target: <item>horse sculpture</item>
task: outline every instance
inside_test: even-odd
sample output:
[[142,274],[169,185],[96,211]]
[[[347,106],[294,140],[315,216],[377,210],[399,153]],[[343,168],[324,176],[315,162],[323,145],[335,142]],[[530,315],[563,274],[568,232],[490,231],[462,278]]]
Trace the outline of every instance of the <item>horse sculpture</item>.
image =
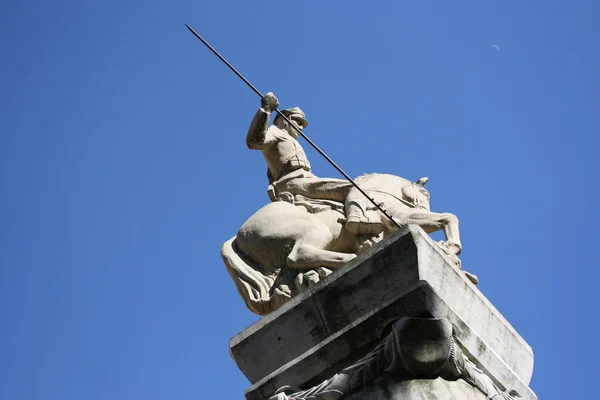
[[[278,308],[296,294],[330,273],[332,269],[340,268],[374,243],[398,229],[397,225],[389,220],[356,189],[352,189],[344,205],[338,203],[311,199],[288,193],[281,193],[278,201],[265,205],[244,223],[236,236],[227,241],[222,247],[221,254],[227,268],[248,308],[256,314],[264,315]],[[418,224],[428,233],[443,229],[446,240],[438,243],[459,268],[460,262],[457,257],[461,250],[457,217],[449,213],[434,213],[429,210],[429,192],[423,187],[428,178],[423,178],[414,183],[398,176],[383,174],[368,174],[358,178],[354,181],[390,215],[398,225]],[[344,227],[344,216],[343,207],[359,206],[367,217],[380,219],[384,227],[383,231],[371,237],[360,236]],[[466,274],[476,284],[475,275]]]

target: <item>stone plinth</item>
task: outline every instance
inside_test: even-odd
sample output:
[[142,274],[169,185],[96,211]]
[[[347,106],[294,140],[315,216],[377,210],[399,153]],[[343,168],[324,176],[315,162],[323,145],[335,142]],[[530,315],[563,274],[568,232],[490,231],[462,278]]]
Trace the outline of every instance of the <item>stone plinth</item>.
[[[248,400],[267,400],[280,388],[287,385],[304,389],[320,384],[372,352],[389,334],[391,326],[402,317],[433,318],[446,321],[453,327],[452,339],[457,351],[472,364],[499,389],[516,389],[524,399],[537,399],[528,386],[533,370],[533,354],[531,348],[483,295],[446,257],[433,241],[419,227],[408,227],[391,236],[275,311],[231,339],[230,350],[233,359],[252,384],[245,394]],[[365,387],[348,394],[343,398],[409,399],[436,398],[419,396],[419,391],[436,390],[443,394],[440,398],[485,399],[485,395],[465,383],[464,377],[450,383],[452,374],[431,373],[425,381],[418,374],[391,377],[391,371],[384,371]],[[406,398],[400,394],[416,393]],[[365,390],[372,394],[360,397]]]
[[370,385],[362,391],[358,393],[349,395],[344,399],[351,400],[431,400],[435,399],[446,400],[488,400],[485,395],[470,385],[462,381],[449,382],[440,378],[434,379],[419,379],[403,381],[388,378],[384,378]]

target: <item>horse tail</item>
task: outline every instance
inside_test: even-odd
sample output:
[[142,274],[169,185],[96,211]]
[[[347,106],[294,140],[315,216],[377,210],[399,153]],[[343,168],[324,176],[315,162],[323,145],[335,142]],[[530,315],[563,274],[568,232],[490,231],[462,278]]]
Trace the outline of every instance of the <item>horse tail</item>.
[[264,315],[277,308],[273,302],[270,294],[274,281],[272,278],[266,276],[256,269],[252,267],[252,262],[242,253],[237,244],[235,236],[224,243],[221,250],[221,255],[226,266],[227,270],[250,311],[259,315]]

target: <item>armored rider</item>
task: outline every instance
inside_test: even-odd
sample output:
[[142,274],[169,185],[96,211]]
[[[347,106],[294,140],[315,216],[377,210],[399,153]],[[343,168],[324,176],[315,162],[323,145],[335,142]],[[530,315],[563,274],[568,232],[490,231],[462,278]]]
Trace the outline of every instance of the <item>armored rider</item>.
[[[331,178],[319,178],[312,173],[311,166],[303,149],[297,139],[299,134],[286,120],[278,115],[274,120],[273,125],[269,126],[271,113],[279,107],[278,99],[270,92],[261,99],[261,106],[257,111],[251,123],[247,134],[246,141],[248,148],[255,150],[261,150],[267,164],[267,175],[269,182],[269,196],[272,201],[276,201],[281,193],[288,192],[294,195],[300,195],[313,199],[335,201],[344,204],[349,193],[353,186],[349,181]],[[368,219],[361,208],[354,206],[346,210],[346,229],[355,234],[377,234],[383,230],[383,225],[380,220]],[[306,128],[308,124],[304,112],[297,107],[280,111],[300,130]]]

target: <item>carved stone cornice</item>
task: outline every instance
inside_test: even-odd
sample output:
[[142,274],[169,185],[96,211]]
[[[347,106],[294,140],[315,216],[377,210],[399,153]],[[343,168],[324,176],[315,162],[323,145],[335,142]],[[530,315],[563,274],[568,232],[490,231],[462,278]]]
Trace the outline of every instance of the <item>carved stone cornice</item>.
[[318,385],[306,390],[285,386],[278,390],[269,400],[337,400],[361,390],[378,378],[388,375],[400,380],[425,379],[435,379],[440,378],[450,381],[462,379],[492,400],[514,400],[521,397],[517,391],[512,389],[503,390],[496,385],[491,378],[475,366],[462,351],[456,341],[452,324],[445,319],[403,317],[395,322],[386,337],[366,356]]

